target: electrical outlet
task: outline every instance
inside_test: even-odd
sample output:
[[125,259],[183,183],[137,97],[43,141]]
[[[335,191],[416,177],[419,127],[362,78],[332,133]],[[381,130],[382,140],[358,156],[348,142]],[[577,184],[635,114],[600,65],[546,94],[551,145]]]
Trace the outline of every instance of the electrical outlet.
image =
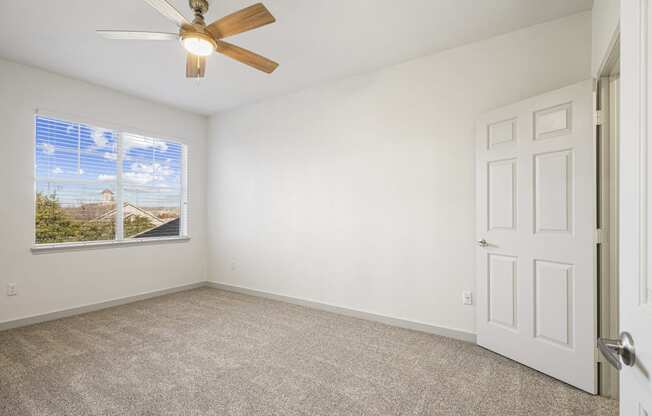
[[16,288],[16,284],[14,283],[11,283],[7,284],[7,296],[15,296],[17,293]]
[[472,292],[468,291],[463,291],[463,304],[466,305],[472,305],[473,303],[473,301]]

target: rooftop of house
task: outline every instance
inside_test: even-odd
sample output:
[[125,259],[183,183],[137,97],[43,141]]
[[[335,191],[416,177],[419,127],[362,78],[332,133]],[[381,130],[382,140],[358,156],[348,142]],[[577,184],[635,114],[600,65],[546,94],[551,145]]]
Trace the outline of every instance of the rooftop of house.
[[133,236],[133,238],[142,238],[165,237],[171,237],[180,235],[180,219],[176,218],[163,224],[149,230],[140,233]]

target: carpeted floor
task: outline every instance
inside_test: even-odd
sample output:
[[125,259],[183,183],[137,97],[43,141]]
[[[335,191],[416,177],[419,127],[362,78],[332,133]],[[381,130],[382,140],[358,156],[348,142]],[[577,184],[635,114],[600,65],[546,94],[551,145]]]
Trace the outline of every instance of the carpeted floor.
[[617,403],[587,394],[472,344],[282,303],[208,288],[183,292],[115,308],[0,333],[0,415],[296,415],[556,415],[617,415]]

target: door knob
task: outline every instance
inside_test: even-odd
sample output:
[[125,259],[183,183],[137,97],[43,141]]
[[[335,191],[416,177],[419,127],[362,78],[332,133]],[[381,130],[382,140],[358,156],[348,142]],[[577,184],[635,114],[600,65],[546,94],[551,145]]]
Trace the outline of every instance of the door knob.
[[622,370],[622,364],[633,367],[636,361],[636,356],[634,342],[631,336],[628,332],[621,332],[619,339],[614,339],[598,338],[598,348],[609,363],[619,370]]
[[487,241],[483,238],[483,239],[477,241],[478,245],[482,247],[487,247],[489,245]]

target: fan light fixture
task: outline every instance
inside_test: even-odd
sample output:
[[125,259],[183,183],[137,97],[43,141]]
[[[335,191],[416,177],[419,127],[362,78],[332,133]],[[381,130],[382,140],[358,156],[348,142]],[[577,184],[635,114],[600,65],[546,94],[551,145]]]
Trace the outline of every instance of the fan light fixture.
[[207,25],[204,19],[204,14],[208,11],[209,5],[208,0],[188,0],[190,8],[194,13],[194,19],[190,22],[166,0],[143,0],[168,19],[175,23],[178,28],[178,33],[172,32],[162,32],[111,30],[97,30],[98,34],[106,38],[119,40],[178,41],[186,51],[186,78],[201,78],[205,76],[207,57],[215,52],[224,55],[265,73],[271,73],[278,67],[278,63],[255,53],[224,41],[224,38],[264,26],[275,22],[275,18],[263,4],[258,3],[223,17]]
[[196,56],[210,56],[216,49],[216,42],[212,39],[207,36],[202,35],[204,34],[193,32],[195,33],[189,33],[185,35],[181,38],[181,42],[185,50],[189,53]]

